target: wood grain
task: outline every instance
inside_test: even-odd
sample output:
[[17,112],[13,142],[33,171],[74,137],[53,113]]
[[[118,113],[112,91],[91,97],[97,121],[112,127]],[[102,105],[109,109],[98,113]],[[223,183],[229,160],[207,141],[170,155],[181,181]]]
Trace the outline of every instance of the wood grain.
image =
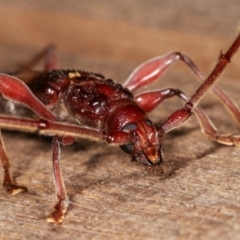
[[[71,203],[70,209],[64,223],[59,226],[48,224],[46,218],[55,200],[51,166],[51,139],[16,132],[3,132],[9,157],[12,161],[12,168],[16,182],[29,188],[29,193],[10,196],[0,190],[0,239],[134,239],[238,239],[240,232],[240,152],[239,148],[222,146],[209,141],[200,131],[195,117],[181,128],[168,134],[164,140],[164,163],[162,167],[149,171],[136,162],[131,162],[128,157],[117,148],[108,147],[104,144],[81,141],[62,149],[62,169]],[[3,71],[14,69],[18,63],[27,60],[49,42],[54,42],[58,46],[59,66],[66,68],[79,68],[99,72],[122,83],[136,66],[149,58],[175,50],[181,51],[191,57],[204,71],[209,72],[216,61],[221,49],[226,50],[236,35],[240,13],[238,0],[222,1],[196,1],[184,0],[180,2],[172,1],[95,1],[90,4],[84,1],[58,1],[58,4],[50,1],[29,1],[0,1],[0,67]],[[183,64],[179,63],[157,83],[153,84],[152,88],[167,86],[180,88],[188,94],[192,94],[198,83]],[[216,100],[208,94],[202,104],[215,123],[224,132],[232,131],[238,133],[238,128]],[[239,69],[240,55],[238,52],[222,78],[221,85],[239,102]],[[150,114],[154,122],[160,122],[171,112],[182,104],[176,100],[171,100]]]

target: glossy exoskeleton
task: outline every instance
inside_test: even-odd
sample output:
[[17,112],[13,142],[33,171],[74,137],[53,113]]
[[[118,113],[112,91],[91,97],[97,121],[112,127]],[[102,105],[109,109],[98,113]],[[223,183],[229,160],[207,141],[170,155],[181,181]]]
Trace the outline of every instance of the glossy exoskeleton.
[[[208,77],[185,55],[178,52],[174,52],[148,60],[135,69],[123,85],[117,84],[110,79],[106,79],[100,74],[76,70],[56,70],[55,46],[49,46],[14,73],[0,74],[0,91],[5,114],[0,114],[0,127],[4,129],[17,130],[29,132],[37,132],[38,134],[49,135],[53,137],[53,170],[58,201],[54,208],[53,213],[49,216],[48,221],[58,223],[62,222],[69,203],[60,168],[60,144],[67,145],[73,143],[76,138],[83,138],[98,141],[104,141],[111,145],[117,145],[134,159],[148,166],[159,165],[162,161],[162,138],[164,134],[183,124],[195,113],[197,117],[203,132],[210,138],[226,145],[240,145],[240,137],[229,134],[220,134],[202,109],[198,105],[199,101],[210,88],[240,124],[240,112],[236,104],[216,85],[212,86],[239,47],[240,43],[240,34],[225,54],[221,53],[218,62],[212,72]],[[200,86],[189,99],[180,89],[167,88],[144,92],[133,96],[134,91],[159,79],[175,62],[182,60],[202,82]],[[146,114],[154,109],[163,101],[174,96],[179,97],[184,103],[183,107],[174,112],[160,125],[154,126]],[[27,190],[26,187],[15,185],[9,169],[10,164],[6,154],[2,138],[0,133],[0,156],[4,172],[3,184],[8,193],[15,194]],[[41,72],[30,70],[41,58],[45,58],[45,70]]]

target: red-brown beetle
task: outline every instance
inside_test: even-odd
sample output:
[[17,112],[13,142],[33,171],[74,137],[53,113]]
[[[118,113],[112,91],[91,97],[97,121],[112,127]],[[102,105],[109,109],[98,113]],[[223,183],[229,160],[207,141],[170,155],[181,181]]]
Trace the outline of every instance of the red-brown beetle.
[[[112,145],[117,145],[134,159],[148,166],[156,165],[162,163],[162,150],[161,146],[163,135],[186,122],[194,112],[199,120],[202,131],[210,138],[224,144],[231,145],[240,145],[240,136],[219,134],[205,113],[198,105],[199,101],[210,88],[237,120],[240,124],[240,111],[234,102],[216,86],[212,86],[239,47],[240,43],[240,34],[225,54],[221,53],[218,62],[210,75],[206,77],[198,67],[185,54],[174,52],[148,60],[135,69],[123,85],[115,83],[110,79],[106,79],[100,74],[75,70],[55,70],[56,66],[55,47],[49,46],[14,73],[0,74],[0,91],[5,108],[5,114],[0,114],[0,128],[30,132],[37,132],[38,134],[49,135],[53,136],[53,162],[54,178],[58,201],[54,208],[53,213],[49,216],[48,221],[58,223],[62,222],[69,203],[61,173],[59,161],[60,157],[60,144],[66,145],[73,143],[76,138],[83,138],[106,142]],[[157,80],[178,60],[183,61],[200,80],[205,80],[189,99],[181,90],[169,88],[148,91],[134,96],[132,92]],[[176,96],[185,102],[183,107],[173,112],[160,126],[154,126],[146,114],[151,111],[164,100]],[[2,138],[0,133],[0,156],[4,172],[3,184],[8,193],[15,194],[27,190],[26,187],[16,185],[13,180],[9,169],[10,164],[6,154]],[[34,65],[44,57],[46,61],[44,72],[30,70]],[[19,109],[19,105],[25,106]]]

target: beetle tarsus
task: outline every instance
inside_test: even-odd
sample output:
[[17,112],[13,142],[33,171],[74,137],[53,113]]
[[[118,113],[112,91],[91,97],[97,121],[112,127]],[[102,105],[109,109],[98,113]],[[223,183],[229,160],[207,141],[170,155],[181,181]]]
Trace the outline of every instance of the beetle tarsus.
[[68,200],[59,200],[54,207],[54,211],[51,213],[47,219],[47,222],[51,223],[55,223],[58,224],[62,223],[64,219],[67,212],[68,207],[69,203]]
[[14,195],[15,195],[22,192],[28,192],[28,189],[27,188],[23,186],[19,186],[12,183],[5,183],[4,186],[5,190],[6,188],[7,193]]

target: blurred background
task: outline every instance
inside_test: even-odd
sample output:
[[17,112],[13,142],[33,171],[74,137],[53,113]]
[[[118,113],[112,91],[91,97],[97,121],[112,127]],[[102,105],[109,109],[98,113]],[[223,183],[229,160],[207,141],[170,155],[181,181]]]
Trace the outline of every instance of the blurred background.
[[141,62],[156,55],[163,54],[169,51],[177,50],[185,53],[192,57],[203,68],[208,67],[219,53],[219,49],[228,45],[236,34],[239,23],[239,0],[221,1],[196,1],[184,0],[180,2],[172,0],[168,1],[151,0],[147,2],[141,0],[125,1],[101,1],[95,0],[90,3],[86,1],[29,1],[20,1],[14,0],[9,2],[1,1],[0,6],[0,30],[1,34],[0,43],[0,65],[1,69],[14,67],[15,62],[20,62],[26,59],[49,43],[55,43],[58,48],[60,67],[90,69],[94,71],[100,71],[115,78],[119,81],[123,81],[132,69]]
[[[4,136],[8,153],[13,162],[13,171],[17,181],[28,186],[30,190],[28,194],[11,197],[1,190],[0,201],[3,207],[0,219],[0,232],[4,239],[66,239],[70,236],[74,239],[84,238],[91,239],[160,239],[204,239],[238,239],[240,231],[239,186],[239,152],[238,148],[225,148],[210,142],[199,130],[197,122],[193,119],[187,126],[166,138],[164,146],[166,162],[170,170],[163,172],[150,173],[136,163],[130,162],[128,157],[116,148],[109,148],[97,143],[90,143],[64,148],[62,166],[68,191],[71,197],[71,208],[65,222],[61,227],[47,225],[44,220],[50,211],[54,201],[51,167],[51,143],[34,136],[7,132]],[[226,50],[239,32],[240,10],[239,0],[198,0],[194,1],[188,0],[174,1],[152,0],[80,1],[24,0],[0,1],[0,70],[5,71],[14,70],[18,64],[27,60],[49,43],[55,43],[58,49],[59,68],[73,68],[98,72],[121,83],[125,80],[134,68],[147,59],[172,51],[179,51],[186,54],[204,71],[209,72],[218,58],[221,49]],[[153,89],[158,87],[169,86],[181,89],[191,95],[199,84],[183,64],[179,63],[159,81],[151,85]],[[225,72],[220,84],[239,102],[239,72],[240,54],[237,54]],[[214,98],[209,97],[203,104],[217,124],[222,121],[221,129],[226,131],[230,128],[236,130],[228,114],[222,114],[220,106]],[[154,122],[158,122],[182,104],[176,100],[172,100],[150,115]],[[229,162],[229,155],[236,161]]]

